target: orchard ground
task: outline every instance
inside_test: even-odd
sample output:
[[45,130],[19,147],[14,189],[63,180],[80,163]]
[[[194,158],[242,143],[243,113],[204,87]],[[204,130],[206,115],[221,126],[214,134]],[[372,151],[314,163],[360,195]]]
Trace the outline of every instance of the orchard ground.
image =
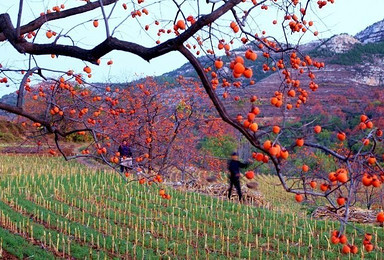
[[[344,258],[349,259],[381,259],[384,245],[382,227],[371,225],[356,225],[358,230],[349,228],[346,233],[349,243],[357,246],[359,250],[356,255],[340,255],[342,245],[332,245],[330,240],[331,232],[339,227],[337,222],[315,220],[305,213],[311,209],[307,206],[296,202],[293,196],[289,196],[278,183],[277,176],[257,176],[259,190],[271,206],[269,210],[193,192],[174,190],[167,182],[141,185],[136,181],[125,183],[119,175],[110,170],[96,170],[74,161],[66,162],[60,157],[13,155],[4,155],[0,156],[0,205],[0,252],[4,257],[44,259],[64,258],[87,259],[105,258],[148,259],[164,258],[177,259],[226,259],[230,258],[253,259],[289,259],[293,258],[328,259]],[[364,249],[362,239],[365,232],[372,234],[376,249],[368,254]],[[164,199],[159,194],[160,188],[170,195],[170,199]]]

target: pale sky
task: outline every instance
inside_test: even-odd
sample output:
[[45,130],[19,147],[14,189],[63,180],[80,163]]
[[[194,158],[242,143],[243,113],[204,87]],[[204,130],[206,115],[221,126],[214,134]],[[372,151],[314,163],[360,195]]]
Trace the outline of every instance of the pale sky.
[[[315,21],[316,29],[320,32],[319,38],[327,38],[335,34],[346,33],[354,35],[368,26],[384,18],[384,0],[335,0],[335,5],[328,5],[317,13],[318,17],[313,15],[309,18]],[[149,63],[134,55],[115,51],[102,58],[102,66],[91,66],[93,75],[89,82],[127,82],[146,75],[159,75],[177,68],[187,62],[179,53],[171,53],[162,57],[154,59]],[[86,23],[74,29],[72,35],[76,36],[82,47],[90,48],[104,39],[105,31],[101,20],[98,28],[94,28],[90,21],[97,18],[101,18],[100,10],[87,13],[86,17],[78,18],[79,16],[59,22],[50,23],[48,27],[44,27],[41,33],[44,37],[46,30],[51,29],[59,32],[67,24],[69,28],[81,22]],[[132,20],[127,27],[122,27],[118,29],[114,36],[121,38],[138,41],[145,46],[153,46],[153,42],[157,40],[154,24],[150,26],[151,35],[149,36],[142,32],[138,26],[137,22]],[[38,63],[42,67],[66,71],[70,69],[80,72],[86,63],[69,58],[61,57],[54,59],[48,55],[37,57]],[[17,53],[8,43],[0,42],[0,62],[3,66],[15,68],[23,64],[28,65],[28,57]],[[24,0],[24,10],[22,24],[29,22],[43,10],[63,3],[59,1]],[[167,15],[170,13],[175,14],[174,4],[165,1],[161,9],[152,7],[151,3],[156,1],[145,0],[145,4],[151,15],[142,18],[142,26],[153,21],[155,16],[161,23],[162,18],[173,19]],[[0,0],[0,13],[8,12],[15,26],[18,7],[18,0]],[[269,12],[259,24],[273,35],[276,29],[270,22],[276,18],[276,13]],[[16,90],[18,82],[16,78],[15,82],[10,82],[9,88],[0,83],[0,96]],[[120,22],[128,13],[119,13],[115,12],[114,18],[110,21],[112,27]],[[205,0],[199,0],[202,14],[209,11],[210,5],[205,4]],[[80,0],[65,0],[66,9],[74,4],[78,5]],[[196,10],[197,0],[187,2],[192,13]],[[306,42],[317,39],[311,35],[302,40]],[[119,1],[115,9],[124,11],[121,6],[123,2]],[[110,58],[114,62],[112,66],[105,65]],[[42,42],[49,42],[45,37]],[[262,21],[268,21],[264,26]],[[60,43],[70,43],[64,40]]]

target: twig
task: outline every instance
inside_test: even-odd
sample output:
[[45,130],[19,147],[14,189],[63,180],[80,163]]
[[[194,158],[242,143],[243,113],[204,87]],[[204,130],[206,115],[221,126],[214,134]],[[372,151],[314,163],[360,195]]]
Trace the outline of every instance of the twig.
[[19,87],[19,90],[17,98],[17,102],[16,107],[20,108],[22,109],[24,94],[24,87],[26,83],[29,76],[35,71],[39,69],[38,67],[34,67],[26,72],[25,75],[24,75]]
[[20,0],[19,3],[19,9],[17,21],[16,33],[16,37],[20,37],[20,31],[21,31],[20,27],[22,14],[23,6],[23,0]]
[[100,6],[104,20],[106,28],[106,37],[108,38],[110,37],[110,33],[109,28],[108,19],[105,13],[103,2],[103,0],[99,0]]

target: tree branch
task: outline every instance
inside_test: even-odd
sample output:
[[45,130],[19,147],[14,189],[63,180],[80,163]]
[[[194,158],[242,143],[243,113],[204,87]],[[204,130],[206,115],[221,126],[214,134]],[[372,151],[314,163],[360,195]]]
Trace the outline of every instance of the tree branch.
[[24,95],[24,91],[25,85],[29,76],[32,75],[33,72],[39,69],[39,67],[35,67],[27,71],[23,77],[19,87],[19,91],[17,97],[17,102],[16,107],[21,108],[22,110]]
[[319,144],[310,143],[306,142],[304,142],[304,146],[313,147],[313,148],[317,148],[324,151],[325,152],[332,155],[340,160],[345,161],[347,160],[347,157],[343,156],[328,148]]
[[[5,37],[14,47],[18,52],[38,55],[51,54],[61,55],[76,58],[96,64],[98,59],[108,53],[114,50],[119,50],[135,54],[147,61],[175,50],[197,32],[205,26],[213,22],[228,11],[233,7],[241,2],[241,0],[230,0],[213,12],[207,15],[202,16],[199,20],[192,25],[184,32],[178,36],[154,47],[148,48],[138,44],[131,42],[120,40],[116,38],[110,37],[92,49],[88,50],[75,46],[51,44],[41,44],[31,43],[23,39],[18,39],[14,33],[15,29],[8,14],[6,13],[0,15],[0,32],[3,32]],[[72,11],[74,14],[81,13]],[[64,18],[70,15],[59,17]]]
[[[35,30],[41,27],[46,22],[64,18],[75,15],[84,13],[95,9],[101,6],[99,1],[95,1],[95,2],[85,4],[85,5],[58,12],[49,13],[39,17],[25,25],[20,27],[20,32],[18,35],[24,34]],[[118,1],[119,0],[103,0],[102,2],[104,6],[112,4]],[[0,42],[3,41],[7,40],[7,38],[3,32],[0,25]]]
[[8,112],[11,113],[22,116],[31,120],[34,122],[37,122],[46,127],[49,132],[54,133],[55,129],[51,126],[49,122],[41,119],[37,117],[30,113],[28,113],[24,111],[20,108],[15,106],[9,105],[2,102],[0,102],[0,110],[3,110]]

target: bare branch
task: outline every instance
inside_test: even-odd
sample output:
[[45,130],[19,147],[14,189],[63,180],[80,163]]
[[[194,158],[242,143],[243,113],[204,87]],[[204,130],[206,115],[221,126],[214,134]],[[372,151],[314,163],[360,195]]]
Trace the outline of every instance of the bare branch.
[[21,108],[22,110],[24,95],[24,91],[25,85],[29,76],[32,75],[33,72],[39,69],[38,67],[35,67],[27,71],[23,77],[19,87],[19,90],[17,98],[17,102],[16,107]]
[[15,106],[9,105],[2,102],[0,102],[0,110],[3,110],[8,112],[11,113],[22,116],[31,120],[34,122],[38,122],[39,123],[47,128],[49,132],[53,133],[54,132],[54,128],[51,126],[49,122],[41,119],[32,114],[28,113],[24,111],[20,108]]
[[347,157],[343,156],[328,148],[319,144],[310,143],[308,142],[304,142],[304,146],[313,147],[313,148],[317,148],[327,153],[332,155],[340,160],[345,161],[347,160]]
[[24,0],[20,0],[19,3],[19,9],[17,21],[16,33],[17,37],[20,37],[21,34],[20,33],[21,17],[22,17],[23,1]]
[[103,4],[103,0],[99,0],[100,6],[102,13],[105,24],[106,30],[106,38],[109,38],[110,37],[110,33],[109,28],[108,19],[105,12]]

